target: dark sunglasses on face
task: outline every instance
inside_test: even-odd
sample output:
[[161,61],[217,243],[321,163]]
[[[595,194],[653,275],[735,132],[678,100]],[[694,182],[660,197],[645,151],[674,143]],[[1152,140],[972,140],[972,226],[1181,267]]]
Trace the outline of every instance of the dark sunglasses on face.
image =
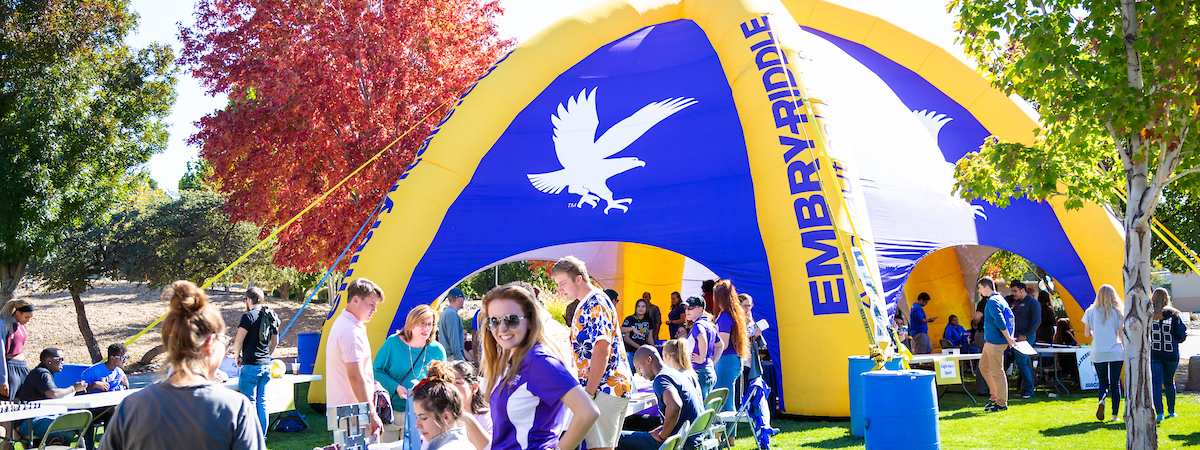
[[488,317],[487,322],[488,328],[494,330],[498,329],[502,323],[507,328],[514,328],[519,325],[521,321],[526,319],[525,315],[511,314],[509,315],[494,317]]

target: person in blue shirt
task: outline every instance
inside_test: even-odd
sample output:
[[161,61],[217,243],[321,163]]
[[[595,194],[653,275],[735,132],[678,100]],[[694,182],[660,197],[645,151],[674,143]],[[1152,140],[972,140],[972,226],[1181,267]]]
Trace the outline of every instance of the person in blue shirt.
[[464,348],[465,334],[459,312],[464,307],[465,297],[462,291],[457,288],[452,288],[447,295],[445,300],[446,304],[438,321],[437,341],[445,348],[448,360],[465,360]]
[[977,291],[985,300],[983,323],[985,342],[980,363],[981,375],[985,378],[991,398],[984,408],[987,413],[1008,410],[1008,383],[1003,367],[1004,352],[1010,346],[1015,346],[1016,342],[1013,336],[1014,324],[1013,313],[1003,298],[995,292],[995,282],[989,277],[982,277],[977,285]]
[[[1014,341],[1026,341],[1031,343],[1036,341],[1037,330],[1041,321],[1041,306],[1035,297],[1027,295],[1026,285],[1018,280],[1013,280],[1010,284],[1011,295],[1007,299],[1014,315]],[[1035,381],[1032,366],[1032,356],[1013,351],[1013,359],[1018,367],[1021,377],[1020,397],[1026,399],[1033,397]]]
[[95,393],[129,389],[128,378],[122,369],[128,359],[126,346],[121,343],[115,343],[107,346],[107,359],[92,366],[82,372],[81,379],[86,385],[86,393]]
[[960,325],[957,315],[952,314],[948,318],[948,322],[944,330],[943,338],[946,342],[948,348],[959,348],[964,353],[978,353],[979,350],[970,345],[970,335],[966,329]]
[[921,292],[918,296],[910,311],[910,323],[908,331],[913,343],[912,353],[917,354],[927,354],[932,352],[932,347],[928,331],[928,324],[936,321],[938,317],[928,317],[925,312],[924,309],[932,299],[927,292]]

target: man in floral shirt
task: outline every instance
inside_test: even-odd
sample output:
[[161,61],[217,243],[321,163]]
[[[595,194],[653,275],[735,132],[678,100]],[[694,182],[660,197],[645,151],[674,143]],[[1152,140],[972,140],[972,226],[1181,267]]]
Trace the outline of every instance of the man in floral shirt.
[[560,291],[567,298],[580,300],[571,324],[573,346],[581,384],[597,405],[601,415],[584,439],[589,450],[613,449],[616,445],[622,428],[631,389],[632,376],[625,352],[621,351],[622,340],[614,306],[606,294],[591,285],[585,264],[577,258],[569,256],[556,262],[552,270],[552,276]]

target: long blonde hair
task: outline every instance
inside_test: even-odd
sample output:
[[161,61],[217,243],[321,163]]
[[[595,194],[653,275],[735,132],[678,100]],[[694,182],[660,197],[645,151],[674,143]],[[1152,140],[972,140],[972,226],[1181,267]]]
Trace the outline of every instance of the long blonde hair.
[[410,310],[406,317],[405,325],[399,332],[406,342],[413,340],[413,329],[421,322],[427,319],[432,320],[433,325],[428,338],[427,344],[436,340],[438,325],[438,318],[433,309],[429,305],[421,304]]
[[1123,316],[1123,304],[1114,287],[1108,284],[1105,284],[1100,287],[1093,307],[1098,309],[1104,320],[1108,320],[1110,312],[1115,312],[1119,317]]
[[[482,311],[479,317],[481,344],[483,350],[481,364],[484,373],[485,387],[489,393],[502,381],[507,383],[516,375],[524,358],[534,345],[541,344],[551,350],[544,333],[544,320],[549,320],[549,315],[528,289],[514,285],[503,285],[491,289],[484,297]],[[487,326],[488,320],[488,306],[495,300],[509,300],[518,304],[526,318],[528,330],[524,339],[512,350],[501,349]]]
[[206,355],[201,352],[210,335],[225,333],[226,325],[218,309],[210,304],[206,293],[192,282],[181,280],[168,285],[161,294],[161,299],[169,303],[169,309],[162,326],[162,340],[166,348],[167,362],[175,372],[188,372],[207,378],[210,371],[205,366]]
[[680,339],[672,339],[665,342],[663,346],[663,358],[667,365],[677,370],[682,371],[691,370],[688,345],[687,341]]
[[1169,292],[1163,288],[1158,288],[1153,291],[1151,298],[1151,303],[1153,310],[1153,320],[1162,320],[1164,311],[1168,311],[1178,315],[1179,311],[1172,307]]

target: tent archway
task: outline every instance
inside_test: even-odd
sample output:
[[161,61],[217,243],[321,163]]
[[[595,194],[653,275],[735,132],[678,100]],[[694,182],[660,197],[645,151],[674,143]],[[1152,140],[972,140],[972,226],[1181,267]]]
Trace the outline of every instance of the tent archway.
[[[1002,93],[944,51],[885,21],[820,0],[747,0],[743,1],[669,0],[648,5],[618,1],[565,20],[519,46],[473,86],[417,153],[418,159],[398,180],[369,240],[359,248],[346,278],[365,276],[381,284],[389,298],[367,331],[378,346],[405,310],[433,299],[465,272],[530,248],[580,241],[636,242],[688,254],[752,293],[776,313],[767,318],[775,332],[784,410],[795,414],[841,416],[848,414],[846,356],[867,351],[855,298],[840,242],[852,239],[866,258],[865,276],[880,279],[889,302],[918,257],[946,244],[976,243],[1012,247],[1027,255],[1041,247],[1063,256],[1047,256],[1070,288],[1120,283],[1121,235],[1110,214],[1094,204],[1069,213],[1058,200],[1045,204],[1015,202],[1009,209],[954,200],[944,184],[906,182],[875,161],[892,161],[945,177],[946,168],[989,136],[1030,143],[1036,124]],[[629,143],[591,167],[612,169],[600,175],[605,187],[567,175],[554,141],[582,129],[588,145],[652,103],[678,109],[653,121],[644,116],[626,125],[654,122],[623,139]],[[856,74],[861,85],[882,93],[877,109],[838,80]],[[809,79],[838,118],[828,120],[810,109]],[[559,124],[582,104],[596,108],[591,131],[572,120]],[[871,137],[882,137],[884,146],[908,158],[874,158],[881,143]],[[1031,224],[1037,232],[1016,237],[1009,224]],[[321,402],[320,384],[310,392],[310,400]]]

